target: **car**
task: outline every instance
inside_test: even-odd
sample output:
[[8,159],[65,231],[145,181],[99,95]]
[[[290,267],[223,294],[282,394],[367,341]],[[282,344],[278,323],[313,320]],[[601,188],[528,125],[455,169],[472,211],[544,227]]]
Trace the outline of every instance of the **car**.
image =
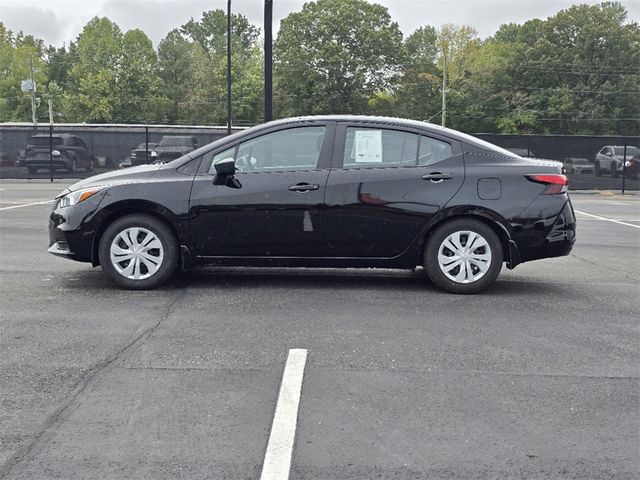
[[151,163],[155,162],[157,159],[157,153],[152,150],[156,147],[157,143],[150,143],[142,142],[133,149],[129,157],[125,158],[119,165],[120,168],[126,168],[139,165]]
[[[619,176],[622,172],[624,164],[625,146],[604,146],[597,152],[595,160],[595,176],[601,176],[604,171],[615,177]],[[626,146],[626,160],[630,159],[640,153],[640,149],[635,146]]]
[[626,171],[626,175],[630,178],[636,179],[636,180],[640,179],[640,153],[627,162],[628,163]]
[[[25,157],[24,164],[30,174],[36,173],[38,169],[50,169],[52,165],[54,169],[62,169],[72,172],[82,169],[88,172],[92,170],[95,157],[81,138],[77,136],[65,133],[53,135],[50,139],[50,135],[36,135],[32,136],[25,151]],[[52,150],[50,153],[50,146]]]
[[566,157],[563,164],[566,173],[587,174],[593,174],[594,170],[594,165],[585,158],[573,157]]
[[11,160],[8,154],[2,151],[0,151],[0,167],[13,167],[16,163],[12,160]]
[[197,140],[192,136],[187,136],[165,135],[161,139],[152,152],[152,156],[157,158],[153,161],[164,162],[173,160],[198,148]]
[[492,284],[504,265],[511,269],[524,262],[569,254],[575,241],[576,220],[568,192],[568,181],[557,162],[524,159],[499,147],[463,133],[417,121],[379,117],[336,115],[293,118],[270,122],[221,139],[168,163],[142,166],[94,176],[68,187],[56,197],[49,221],[49,253],[100,266],[115,284],[128,289],[149,289],[168,281],[178,270],[187,270],[199,264],[308,267],[375,267],[413,269],[421,265],[435,286],[452,293],[477,293]]

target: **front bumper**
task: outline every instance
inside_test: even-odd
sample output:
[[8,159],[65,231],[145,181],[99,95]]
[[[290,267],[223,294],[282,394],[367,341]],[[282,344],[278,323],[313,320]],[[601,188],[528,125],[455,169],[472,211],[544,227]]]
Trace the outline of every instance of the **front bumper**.
[[106,190],[101,192],[78,204],[65,208],[59,208],[59,201],[55,201],[53,210],[50,215],[48,224],[49,240],[48,252],[54,255],[73,260],[93,263],[94,240],[96,231],[99,224],[95,214],[106,192]]

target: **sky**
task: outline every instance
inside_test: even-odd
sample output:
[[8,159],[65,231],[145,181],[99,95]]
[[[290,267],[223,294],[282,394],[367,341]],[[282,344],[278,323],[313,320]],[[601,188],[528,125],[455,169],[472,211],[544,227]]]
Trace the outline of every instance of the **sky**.
[[[155,45],[172,29],[181,25],[191,18],[199,18],[204,10],[226,9],[226,0],[42,0],[30,2],[26,0],[0,0],[0,20],[11,30],[24,32],[43,39],[45,43],[60,46],[76,39],[85,23],[95,16],[106,16],[117,23],[123,31],[139,28],[147,33]],[[423,25],[432,25],[438,27],[446,23],[465,24],[473,26],[482,38],[492,35],[502,23],[521,23],[533,18],[544,19],[575,3],[596,4],[600,0],[375,0],[388,8],[392,17],[406,35]],[[254,25],[263,26],[263,0],[232,0],[232,12],[244,14]],[[301,9],[306,0],[274,0],[274,34],[277,30],[279,21],[290,13]],[[627,8],[629,20],[640,22],[640,0],[622,0],[622,4]]]

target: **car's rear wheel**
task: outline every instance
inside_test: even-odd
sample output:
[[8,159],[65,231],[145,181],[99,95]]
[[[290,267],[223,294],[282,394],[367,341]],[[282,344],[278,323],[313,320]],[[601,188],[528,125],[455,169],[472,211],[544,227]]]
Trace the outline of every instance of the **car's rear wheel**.
[[480,220],[462,218],[447,222],[438,227],[430,236],[425,247],[424,258],[425,269],[432,282],[440,288],[453,293],[469,294],[478,292],[486,288],[496,279],[502,267],[503,257],[502,244],[493,229]]
[[149,289],[157,287],[168,280],[176,270],[178,262],[178,242],[170,228],[162,221],[151,216],[140,214],[133,214],[119,218],[108,226],[101,238],[99,246],[99,255],[103,271],[110,279],[120,286],[129,289]]

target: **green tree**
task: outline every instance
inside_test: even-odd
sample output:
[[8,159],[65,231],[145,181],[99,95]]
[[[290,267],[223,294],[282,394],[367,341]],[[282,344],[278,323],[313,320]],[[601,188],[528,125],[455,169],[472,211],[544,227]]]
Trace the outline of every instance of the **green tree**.
[[397,24],[393,22],[386,7],[363,0],[318,0],[304,4],[302,11],[291,14],[282,20],[279,33],[274,47],[275,65],[274,78],[277,90],[277,111],[278,115],[330,113],[367,113],[369,99],[375,94],[389,90],[400,69],[402,44],[402,35]]
[[121,64],[123,49],[123,35],[119,27],[108,19],[95,17],[85,25],[76,42],[76,61],[70,68],[65,106],[69,115],[78,121],[87,122],[111,122],[116,121],[118,99],[116,94],[117,90],[116,85]]
[[161,82],[158,72],[158,59],[150,39],[143,31],[136,29],[127,31],[123,36],[122,45],[122,54],[117,83],[117,89],[118,103],[115,117],[122,122],[160,122],[165,118],[171,102],[161,93]]
[[395,114],[399,116],[421,120],[429,119],[437,115],[440,110],[440,97],[441,75],[437,67],[437,30],[431,26],[425,26],[419,28],[406,39],[403,46],[404,53],[402,67],[402,75],[398,85],[396,97]]
[[[42,91],[47,81],[47,70],[44,61],[44,49],[42,41],[21,32],[15,34],[9,30],[0,21],[0,121],[32,121],[31,95],[21,91],[21,81],[30,78],[30,59],[33,64],[36,87],[38,91]],[[38,109],[38,118],[46,118],[46,110]]]

